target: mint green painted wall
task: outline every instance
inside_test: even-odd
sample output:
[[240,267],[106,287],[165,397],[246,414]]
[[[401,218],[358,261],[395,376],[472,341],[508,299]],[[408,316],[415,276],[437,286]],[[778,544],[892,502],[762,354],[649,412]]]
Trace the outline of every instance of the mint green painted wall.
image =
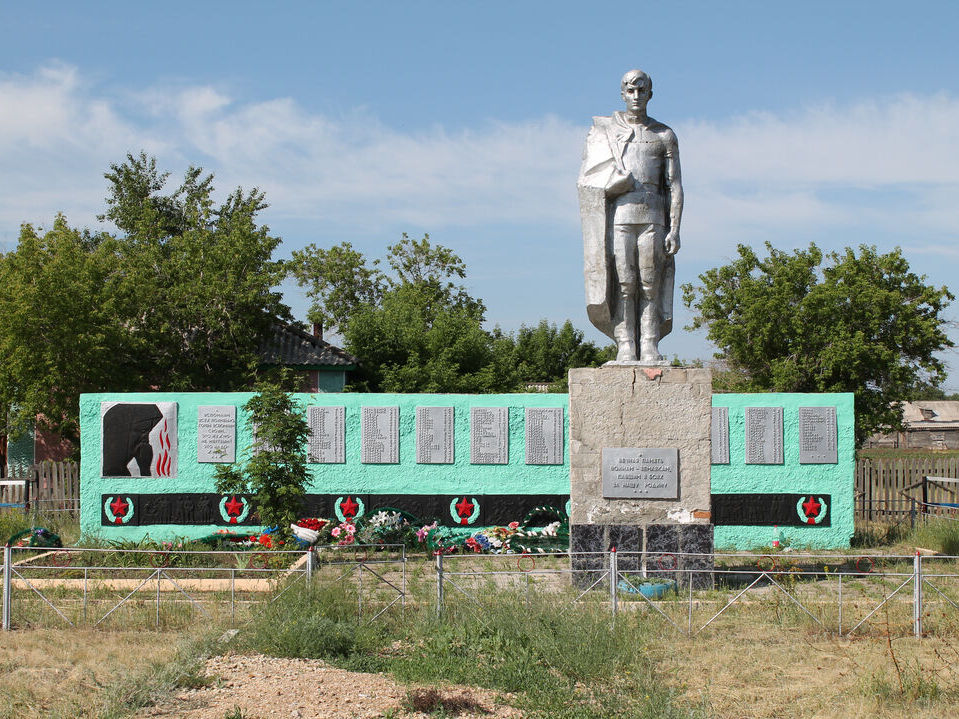
[[[511,494],[569,494],[568,441],[564,441],[564,464],[543,466],[525,465],[525,407],[562,407],[564,411],[564,437],[568,437],[568,394],[449,395],[431,394],[349,394],[320,393],[295,395],[302,405],[346,406],[346,464],[308,464],[312,479],[308,493]],[[112,393],[81,395],[81,529],[84,534],[98,534],[104,537],[134,539],[148,535],[155,539],[204,536],[223,527],[214,525],[200,526],[167,525],[103,527],[100,523],[100,498],[103,493],[213,492],[215,465],[197,463],[197,407],[208,405],[237,405],[237,459],[253,439],[243,406],[253,394],[249,393]],[[101,478],[101,422],[100,407],[102,402],[178,402],[178,474],[176,478]],[[391,465],[360,464],[360,415],[362,406],[400,406],[400,464]],[[417,464],[415,460],[415,414],[417,406],[454,406],[454,465]],[[509,407],[509,465],[470,465],[470,411],[472,407]]]
[[[761,394],[713,394],[712,407],[729,407],[729,429],[730,465],[711,465],[711,490],[713,494],[732,493],[819,493],[832,495],[831,526],[780,527],[781,539],[794,547],[827,548],[848,547],[854,530],[854,472],[855,468],[854,409],[854,396],[850,393],[803,394],[799,393],[765,393]],[[776,406],[784,408],[784,463],[780,465],[745,465],[745,407]],[[838,443],[838,464],[799,464],[798,411],[799,407],[835,406],[837,411]],[[770,546],[773,536],[773,527],[724,526],[715,528],[714,543],[717,550],[725,548],[748,549]]]

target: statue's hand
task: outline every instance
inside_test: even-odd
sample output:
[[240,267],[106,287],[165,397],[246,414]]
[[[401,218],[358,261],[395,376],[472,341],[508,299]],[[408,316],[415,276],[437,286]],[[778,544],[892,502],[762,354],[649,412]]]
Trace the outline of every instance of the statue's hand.
[[623,194],[632,190],[634,186],[634,180],[632,174],[623,174],[616,170],[614,175],[610,179],[606,188],[606,194],[612,196],[617,196]]
[[675,255],[678,251],[680,247],[680,240],[678,231],[670,231],[665,238],[664,244],[665,252],[669,255]]

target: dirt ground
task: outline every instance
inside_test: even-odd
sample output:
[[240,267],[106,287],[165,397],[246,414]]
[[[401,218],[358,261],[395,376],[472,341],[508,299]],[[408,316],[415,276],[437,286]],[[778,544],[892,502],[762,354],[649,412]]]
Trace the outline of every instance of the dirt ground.
[[[180,692],[166,704],[144,710],[135,716],[140,718],[175,717],[186,719],[223,719],[228,716],[241,716],[245,719],[266,719],[276,717],[299,719],[373,719],[377,718],[418,719],[430,714],[409,710],[408,688],[382,675],[351,672],[335,668],[319,660],[273,658],[260,655],[226,655],[209,659],[204,673],[212,680],[210,686]],[[438,687],[441,700],[465,699],[465,703],[475,708],[454,714],[461,719],[519,719],[523,714],[505,705],[505,698],[483,689],[456,687]]]

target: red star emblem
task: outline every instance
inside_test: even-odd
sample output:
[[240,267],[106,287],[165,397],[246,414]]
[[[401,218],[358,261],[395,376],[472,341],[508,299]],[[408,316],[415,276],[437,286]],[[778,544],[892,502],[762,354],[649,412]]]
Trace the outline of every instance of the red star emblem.
[[815,518],[819,515],[821,504],[817,502],[814,496],[810,496],[808,501],[802,504],[803,510],[807,518],[807,523],[814,524],[815,522]]
[[118,497],[110,505],[111,510],[117,518],[121,518],[126,515],[129,504],[124,502],[122,497]]
[[241,501],[237,500],[236,496],[232,496],[228,502],[226,502],[224,506],[229,517],[237,517],[241,514],[244,505]]
[[344,517],[349,519],[355,517],[359,507],[357,503],[352,500],[352,497],[348,496],[344,501],[340,503],[340,508]]
[[468,520],[472,513],[475,505],[466,497],[463,497],[462,500],[455,505],[458,515],[461,519],[461,524],[467,524]]

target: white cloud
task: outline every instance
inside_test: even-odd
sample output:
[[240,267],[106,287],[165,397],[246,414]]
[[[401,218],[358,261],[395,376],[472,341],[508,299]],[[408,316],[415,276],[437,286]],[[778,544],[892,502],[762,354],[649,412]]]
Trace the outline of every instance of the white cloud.
[[[238,184],[263,188],[271,205],[271,222],[290,220],[332,227],[358,225],[372,232],[407,223],[436,229],[497,223],[575,232],[577,217],[574,183],[585,126],[549,116],[522,124],[490,123],[471,128],[434,127],[408,131],[387,126],[360,109],[343,118],[311,113],[290,97],[247,103],[211,86],[146,87],[119,94],[90,82],[76,67],[52,63],[28,75],[0,75],[0,229],[7,237],[23,220],[49,222],[57,210],[65,210],[73,222],[87,225],[101,208],[106,184],[100,178],[110,163],[142,148],[159,156],[162,166],[179,169],[195,163],[215,172],[222,190]],[[804,107],[788,114],[748,113],[740,117],[688,122],[668,117],[680,136],[687,197],[684,250],[704,257],[725,256],[736,241],[758,241],[819,232],[839,239],[874,228],[901,227],[904,234],[920,230],[923,251],[952,256],[951,241],[959,229],[959,99],[945,95],[928,96],[900,95],[834,106]]]

